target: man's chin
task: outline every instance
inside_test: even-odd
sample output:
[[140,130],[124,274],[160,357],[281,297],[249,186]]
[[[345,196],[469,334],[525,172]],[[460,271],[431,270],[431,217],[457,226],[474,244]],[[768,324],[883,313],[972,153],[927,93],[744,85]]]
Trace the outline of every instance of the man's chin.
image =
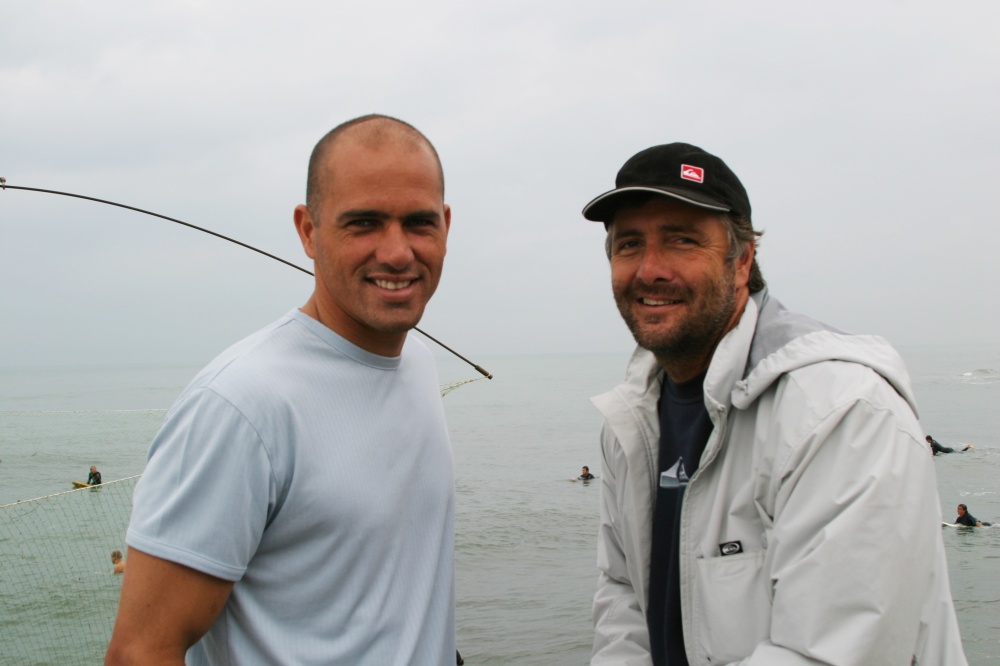
[[384,333],[404,333],[416,327],[419,323],[422,317],[422,310],[418,313],[411,312],[403,313],[399,312],[389,313],[385,313],[385,316],[375,318],[369,322],[369,326],[374,330]]
[[657,358],[668,359],[688,356],[702,351],[705,343],[704,339],[689,334],[683,330],[679,331],[675,330],[665,331],[658,330],[652,331],[633,331],[633,336],[639,346],[653,353]]
[[677,334],[675,330],[635,323],[629,327],[633,336],[637,343],[644,348],[652,350],[660,348],[668,348],[676,343]]
[[415,328],[420,320],[408,320],[404,322],[379,322],[368,326],[373,330],[383,334],[398,334],[405,333]]
[[652,352],[659,357],[670,357],[676,352],[677,346],[674,340],[661,337],[641,336],[634,336],[638,345],[644,349]]

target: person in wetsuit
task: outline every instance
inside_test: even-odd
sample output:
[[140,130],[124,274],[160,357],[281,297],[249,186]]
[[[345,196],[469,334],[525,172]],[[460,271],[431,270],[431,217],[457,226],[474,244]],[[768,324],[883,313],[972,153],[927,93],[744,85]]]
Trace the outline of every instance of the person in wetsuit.
[[[931,435],[927,435],[925,439],[929,444],[932,451],[932,455],[936,455],[940,453],[954,453],[955,449],[950,447],[946,447],[937,442]],[[962,449],[962,452],[975,448],[973,445],[969,444]]]
[[965,504],[959,504],[957,508],[958,515],[955,520],[955,523],[963,526],[976,527],[991,526],[993,523],[980,521],[970,514]]
[[589,481],[596,477],[589,472],[589,466],[583,466],[582,469],[581,474],[578,478],[581,480]]
[[114,550],[111,554],[111,560],[114,566],[113,570],[114,574],[124,574],[126,563],[120,550]]
[[101,485],[102,481],[101,473],[97,470],[95,466],[90,466],[90,473],[87,480],[87,485]]

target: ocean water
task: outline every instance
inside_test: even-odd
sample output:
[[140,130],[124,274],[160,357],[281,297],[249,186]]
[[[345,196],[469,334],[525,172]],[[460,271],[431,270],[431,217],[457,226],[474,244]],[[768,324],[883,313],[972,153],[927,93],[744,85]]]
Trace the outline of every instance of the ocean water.
[[[600,477],[597,441],[600,418],[587,399],[620,381],[629,352],[617,354],[488,357],[473,359],[496,375],[460,387],[444,398],[455,453],[457,492],[456,551],[458,646],[469,664],[588,664],[591,638],[590,602],[596,579],[595,556],[599,483],[569,483],[584,464]],[[100,468],[106,481],[142,473],[148,441],[166,408],[197,368],[0,368],[0,505],[69,490],[71,480],[84,480],[91,464]],[[0,562],[16,562],[27,575],[12,576],[13,567],[0,567],[0,655],[16,655],[9,663],[99,663],[103,645],[84,642],[110,624],[121,578],[110,574],[109,550],[121,545],[132,486],[125,482],[96,491],[84,490],[31,504],[33,513],[0,510],[0,520],[19,525],[17,533],[0,524]],[[982,520],[1000,520],[1000,350],[993,348],[919,348],[902,350],[911,369],[925,430],[946,445],[975,444],[975,450],[935,458],[942,509],[949,520],[960,501]],[[1000,529],[943,528],[955,601],[969,662],[975,666],[1000,663]],[[442,383],[477,376],[457,360],[439,359]],[[50,582],[71,562],[70,584]],[[40,634],[47,649],[41,654],[32,646]],[[25,636],[24,617],[37,629]],[[101,525],[87,524],[97,513]]]
[[[987,347],[901,349],[910,371],[918,401],[920,419],[925,431],[943,444],[959,450],[967,443],[977,447],[964,453],[943,454],[934,458],[944,520],[954,521],[958,503],[965,503],[972,514],[981,520],[1000,523],[1000,344]],[[942,528],[954,601],[961,628],[966,655],[971,666],[1000,665],[1000,527],[986,528]]]

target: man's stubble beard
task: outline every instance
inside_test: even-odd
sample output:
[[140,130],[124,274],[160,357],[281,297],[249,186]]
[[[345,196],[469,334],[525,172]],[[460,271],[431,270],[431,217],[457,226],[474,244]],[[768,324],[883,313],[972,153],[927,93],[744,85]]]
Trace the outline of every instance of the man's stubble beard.
[[[643,324],[634,314],[631,307],[637,299],[632,282],[623,293],[614,295],[620,313],[639,346],[650,351],[659,359],[670,361],[699,358],[714,347],[725,334],[727,325],[731,321],[736,307],[735,262],[729,262],[722,280],[708,282],[697,305],[698,311],[689,311],[670,331],[644,330]],[[642,292],[648,296],[681,296],[686,304],[692,304],[692,291],[688,286],[659,292],[647,289]]]

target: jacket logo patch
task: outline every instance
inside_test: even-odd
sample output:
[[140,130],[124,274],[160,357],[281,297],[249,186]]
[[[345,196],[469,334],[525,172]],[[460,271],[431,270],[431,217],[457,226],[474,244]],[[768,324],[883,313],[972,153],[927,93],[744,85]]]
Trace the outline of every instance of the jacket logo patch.
[[719,549],[722,556],[738,554],[743,552],[743,548],[741,542],[737,540],[720,544]]
[[704,169],[700,167],[683,164],[681,166],[681,178],[699,183],[703,183],[704,179]]

